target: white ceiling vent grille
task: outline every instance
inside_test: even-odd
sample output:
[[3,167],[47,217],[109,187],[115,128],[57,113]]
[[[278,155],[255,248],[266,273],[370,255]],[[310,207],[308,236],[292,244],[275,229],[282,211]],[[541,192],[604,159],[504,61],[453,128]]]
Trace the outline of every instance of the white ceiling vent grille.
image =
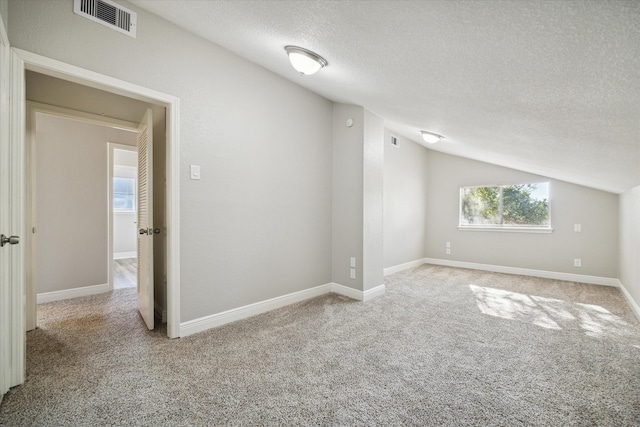
[[136,34],[137,14],[109,0],[74,0],[74,13],[101,24],[120,32],[135,38]]

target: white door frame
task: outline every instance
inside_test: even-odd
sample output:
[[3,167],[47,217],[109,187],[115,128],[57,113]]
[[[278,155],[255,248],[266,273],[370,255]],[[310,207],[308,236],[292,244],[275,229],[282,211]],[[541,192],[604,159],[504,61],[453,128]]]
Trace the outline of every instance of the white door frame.
[[[26,123],[25,71],[29,70],[98,89],[150,103],[160,105],[166,108],[166,174],[167,274],[167,335],[171,338],[180,337],[180,256],[179,153],[179,98],[52,59],[20,49],[12,48],[11,99],[11,139],[21,148],[12,157],[12,165],[15,165],[17,180],[13,180],[12,186],[22,197],[22,203],[12,207],[17,213],[16,217],[20,222],[18,229],[24,233],[24,204],[26,197],[23,181],[24,173],[25,121]],[[18,258],[13,265],[14,275],[11,282],[11,347],[13,363],[11,369],[12,385],[24,383],[26,350],[24,294],[26,290],[24,274],[24,250]]]

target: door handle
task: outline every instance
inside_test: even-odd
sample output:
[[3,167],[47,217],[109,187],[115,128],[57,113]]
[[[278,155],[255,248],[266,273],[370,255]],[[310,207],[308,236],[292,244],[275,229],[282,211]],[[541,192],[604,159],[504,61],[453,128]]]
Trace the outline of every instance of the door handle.
[[19,236],[12,236],[8,237],[1,233],[0,238],[0,247],[3,247],[6,243],[13,245],[18,244],[20,239]]

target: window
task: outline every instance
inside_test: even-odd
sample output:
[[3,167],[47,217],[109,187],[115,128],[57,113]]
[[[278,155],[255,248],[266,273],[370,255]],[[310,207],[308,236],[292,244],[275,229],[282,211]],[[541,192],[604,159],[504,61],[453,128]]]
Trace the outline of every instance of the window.
[[113,212],[126,212],[128,213],[135,212],[135,179],[131,178],[125,178],[113,177]]
[[551,231],[549,203],[549,182],[540,182],[542,183],[476,187],[461,187],[460,192],[460,229],[490,229],[508,231]]

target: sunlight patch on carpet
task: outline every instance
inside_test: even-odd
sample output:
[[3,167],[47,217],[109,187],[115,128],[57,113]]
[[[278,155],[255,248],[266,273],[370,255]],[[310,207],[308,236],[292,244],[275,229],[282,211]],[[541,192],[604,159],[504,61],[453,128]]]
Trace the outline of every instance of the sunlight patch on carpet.
[[591,304],[575,303],[563,300],[525,294],[488,287],[469,285],[476,298],[477,306],[483,314],[506,319],[530,323],[534,325],[549,329],[560,330],[577,324],[584,331],[585,335],[597,338],[608,336],[621,336],[627,333],[625,328],[628,324],[620,318],[601,306]]

